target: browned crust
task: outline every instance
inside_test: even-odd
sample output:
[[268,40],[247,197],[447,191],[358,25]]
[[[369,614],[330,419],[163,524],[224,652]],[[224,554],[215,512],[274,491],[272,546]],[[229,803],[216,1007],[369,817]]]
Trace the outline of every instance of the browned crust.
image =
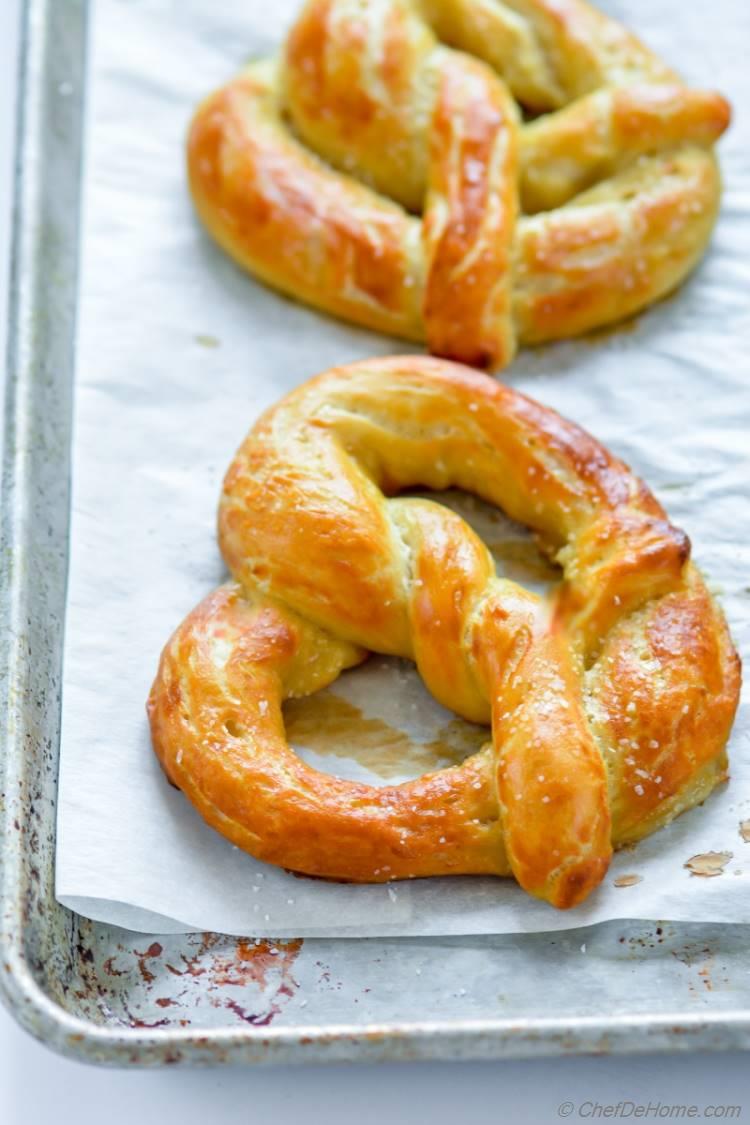
[[[430,358],[394,357],[337,368],[299,387],[257,421],[226,475],[220,513],[220,543],[234,580],[208,597],[181,625],[164,651],[148,704],[154,747],[166,771],[207,821],[239,846],[266,861],[311,874],[361,881],[461,873],[513,874],[527,891],[563,908],[581,901],[601,882],[614,846],[645,835],[704,798],[726,775],[725,747],[739,696],[739,664],[723,617],[689,559],[689,544],[640,480],[584,431],[537,403],[470,369]],[[383,789],[337,780],[302,763],[285,742],[282,700],[318,691],[369,650],[410,657],[435,698],[470,720],[492,722],[493,743],[458,767]],[[470,490],[539,531],[563,567],[564,579],[552,607],[508,581],[496,579],[488,550],[458,516],[433,502],[393,495],[411,485]]]
[[[188,139],[188,175],[197,211],[211,234],[238,263],[272,286],[334,315],[406,339],[425,341],[431,351],[481,366],[502,367],[510,361],[516,345],[576,335],[634,314],[674,289],[695,265],[707,245],[719,206],[720,182],[712,147],[729,123],[729,104],[716,92],[691,90],[621,27],[580,1],[524,0],[494,7],[494,47],[484,47],[486,30],[470,0],[423,0],[421,8],[395,0],[308,0],[290,34],[282,61],[254,64],[207,100],[194,116]],[[522,127],[505,85],[486,63],[500,67],[515,90],[538,90],[532,103],[551,112]],[[435,34],[459,49],[447,49]]]

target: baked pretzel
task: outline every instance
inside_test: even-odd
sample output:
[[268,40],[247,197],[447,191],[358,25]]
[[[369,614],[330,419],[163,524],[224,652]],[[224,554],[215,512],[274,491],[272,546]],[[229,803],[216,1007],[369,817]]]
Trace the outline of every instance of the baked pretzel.
[[[739,692],[739,663],[723,618],[689,558],[689,544],[642,482],[584,431],[533,401],[468,368],[420,356],[373,360],[331,370],[299,387],[257,421],[225,477],[219,520],[220,545],[233,579],[206,598],[178,628],[163,653],[148,705],[154,748],[167,774],[213,828],[259,859],[304,873],[361,882],[464,873],[513,875],[525,890],[562,908],[577,904],[602,880],[614,846],[637,840],[703,799],[727,776],[725,748]],[[468,720],[492,724],[492,742],[460,765],[383,789],[316,772],[296,756],[284,738],[283,700],[317,692],[372,651],[412,658],[432,696]],[[488,549],[460,517],[438,503],[397,494],[417,484],[439,491],[453,485],[474,493],[534,529],[544,550],[562,567],[563,580],[550,603],[497,576]]]
[[[712,145],[729,123],[729,104],[717,93],[692,90],[620,25],[579,0],[308,0],[278,59],[253,63],[201,105],[189,130],[188,176],[197,211],[214,238],[242,267],[294,297],[358,324],[426,344],[430,351],[480,366],[503,367],[520,344],[573,336],[633,314],[675,288],[696,263],[708,241],[718,208],[720,182]],[[540,117],[522,124],[515,100]]]

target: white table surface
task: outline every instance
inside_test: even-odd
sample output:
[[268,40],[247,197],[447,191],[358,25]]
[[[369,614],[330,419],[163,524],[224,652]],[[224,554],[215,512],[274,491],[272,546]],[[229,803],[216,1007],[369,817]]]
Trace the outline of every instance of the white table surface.
[[[740,1054],[657,1057],[559,1059],[509,1063],[419,1064],[251,1069],[139,1071],[124,1072],[96,1069],[62,1059],[21,1031],[0,1007],[0,1125],[43,1125],[74,1120],[79,1125],[107,1121],[107,1125],[177,1121],[184,1125],[201,1122],[288,1125],[299,1120],[397,1125],[424,1120],[432,1125],[460,1121],[546,1122],[634,1118],[634,1105],[651,1106],[651,1112],[639,1115],[640,1121],[686,1119],[673,1107],[696,1106],[690,1117],[697,1120],[721,1117],[711,1106],[739,1106],[741,1111],[723,1119],[750,1121],[749,1057]],[[6,308],[15,71],[19,0],[0,0],[0,265],[0,308]],[[0,343],[4,355],[5,318],[0,316]]]

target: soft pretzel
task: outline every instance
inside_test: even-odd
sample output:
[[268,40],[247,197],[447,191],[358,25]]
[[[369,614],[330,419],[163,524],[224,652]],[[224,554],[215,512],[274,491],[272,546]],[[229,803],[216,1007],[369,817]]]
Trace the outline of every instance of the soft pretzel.
[[[614,846],[638,840],[705,798],[726,775],[725,747],[739,694],[739,663],[723,618],[689,558],[689,540],[674,527],[645,485],[591,437],[552,411],[476,372],[438,359],[407,357],[374,360],[332,370],[295,390],[257,421],[225,477],[219,520],[220,544],[233,579],[206,598],[177,630],[165,648],[148,704],[154,748],[168,776],[218,832],[262,860],[305,873],[361,882],[462,873],[512,874],[526,890],[562,908],[578,903],[603,879]],[[301,761],[286,743],[282,710],[284,699],[314,693],[371,651],[411,658],[434,697],[466,719],[492,724],[492,742],[459,766],[380,789],[322,774]],[[488,550],[461,518],[437,502],[397,495],[415,485],[469,490],[535,530],[544,549],[562,568],[563,580],[550,603],[497,576]]]
[[[393,335],[427,343],[430,352],[482,366],[503,367],[519,345],[572,336],[631,315],[674,289],[697,262],[708,241],[718,208],[720,182],[712,146],[729,122],[729,104],[717,93],[692,90],[622,27],[580,0],[307,0],[279,59],[253,63],[202,104],[193,120],[188,139],[188,172],[194,202],[207,229],[238,263],[271,285],[332,314]],[[515,100],[539,116],[523,124]]]

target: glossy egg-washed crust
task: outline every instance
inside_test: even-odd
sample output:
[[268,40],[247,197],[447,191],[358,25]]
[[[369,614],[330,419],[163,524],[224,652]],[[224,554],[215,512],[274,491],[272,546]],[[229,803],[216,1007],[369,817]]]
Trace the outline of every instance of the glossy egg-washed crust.
[[[390,334],[426,343],[432,353],[496,369],[509,363],[518,345],[575,335],[633,314],[677,287],[705,249],[717,212],[721,186],[712,146],[729,123],[729,104],[717,93],[691,89],[621,26],[580,0],[308,0],[277,59],[255,62],[199,106],[187,138],[189,182],[198,212],[211,234],[238,263],[274,287],[330,313]],[[516,100],[539,116],[523,125]]]
[[[431,358],[396,357],[337,368],[304,384],[263,415],[245,440],[225,478],[219,517],[220,544],[233,579],[206,598],[178,629],[165,648],[148,704],[154,747],[167,774],[215,829],[260,859],[308,874],[360,882],[464,873],[512,874],[527,891],[563,908],[579,903],[603,879],[614,847],[638,840],[705,798],[726,775],[725,748],[739,694],[739,663],[722,615],[689,558],[689,540],[674,527],[645,485],[589,435],[556,413],[468,368]],[[321,774],[297,757],[284,738],[283,700],[314,693],[366,657],[368,650],[411,658],[435,699],[469,720],[492,724],[492,742],[461,765],[381,789]],[[496,575],[489,551],[462,519],[439,503],[397,495],[410,486],[469,490],[535,530],[542,548],[562,567],[562,582],[549,602]]]

